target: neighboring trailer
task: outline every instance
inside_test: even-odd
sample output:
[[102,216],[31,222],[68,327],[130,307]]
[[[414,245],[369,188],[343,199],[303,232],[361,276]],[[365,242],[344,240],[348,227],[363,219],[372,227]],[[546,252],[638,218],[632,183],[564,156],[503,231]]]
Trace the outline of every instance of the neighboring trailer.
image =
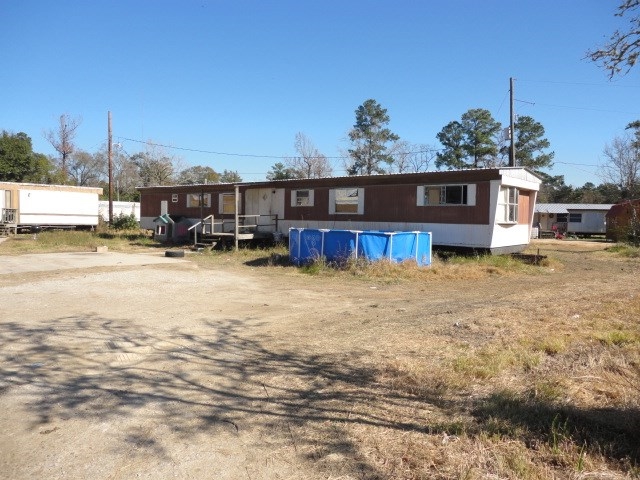
[[154,220],[163,214],[180,215],[188,218],[196,231],[201,227],[197,223],[210,221],[213,230],[237,237],[251,231],[256,234],[273,233],[286,236],[290,228],[432,232],[432,245],[490,250],[499,253],[518,252],[529,244],[536,196],[542,180],[524,167],[502,168],[382,175],[302,179],[231,184],[214,184],[150,187],[141,187],[141,228],[154,229]]
[[555,232],[589,236],[592,235],[604,235],[607,230],[606,216],[613,204],[545,204],[537,204],[535,210],[534,225],[540,224],[540,232]]
[[[0,218],[0,226],[18,229],[37,226],[43,228],[51,227],[60,228],[88,228],[97,226],[99,213],[98,202],[99,196],[102,192],[101,188],[82,187],[58,185],[47,185],[5,182],[0,184],[0,210],[3,214]],[[6,222],[11,218],[14,222]]]

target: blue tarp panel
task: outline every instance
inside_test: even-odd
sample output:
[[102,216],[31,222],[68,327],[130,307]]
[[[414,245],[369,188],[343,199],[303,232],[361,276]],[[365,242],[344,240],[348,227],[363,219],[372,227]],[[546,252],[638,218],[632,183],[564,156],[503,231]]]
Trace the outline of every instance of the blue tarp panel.
[[298,265],[310,262],[322,257],[329,261],[343,261],[351,257],[356,258],[365,258],[371,261],[386,259],[395,262],[412,260],[422,266],[431,264],[431,232],[391,232],[371,231],[323,230],[292,228],[289,232],[289,252],[291,262]]

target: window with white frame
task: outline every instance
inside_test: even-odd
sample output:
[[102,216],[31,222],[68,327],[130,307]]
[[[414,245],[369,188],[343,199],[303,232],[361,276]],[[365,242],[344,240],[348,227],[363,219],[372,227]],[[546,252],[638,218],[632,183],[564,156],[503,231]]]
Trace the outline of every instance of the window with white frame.
[[314,206],[314,194],[313,190],[307,189],[303,189],[299,190],[292,190],[291,195],[291,207],[297,207]]
[[225,193],[220,195],[220,214],[235,214],[235,193]]
[[341,188],[339,189],[332,189],[329,193],[330,200],[329,204],[330,210],[330,214],[364,214],[364,189],[360,188]]
[[452,184],[450,185],[432,185],[418,186],[417,197],[417,204],[420,206],[446,206],[475,205],[476,184]]
[[516,187],[508,187],[504,186],[500,188],[497,221],[503,223],[518,223],[518,202],[519,192]]
[[172,203],[178,203],[179,199],[179,195],[177,194],[172,194]]
[[187,194],[187,207],[211,207],[211,194]]

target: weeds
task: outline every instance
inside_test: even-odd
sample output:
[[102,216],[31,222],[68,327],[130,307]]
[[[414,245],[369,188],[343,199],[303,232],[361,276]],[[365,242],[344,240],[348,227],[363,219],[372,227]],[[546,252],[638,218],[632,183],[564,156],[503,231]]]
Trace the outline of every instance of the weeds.
[[152,239],[145,231],[137,230],[116,232],[112,231],[100,231],[96,232],[86,231],[68,231],[46,230],[36,235],[30,234],[12,236],[2,243],[0,252],[7,254],[42,253],[80,251],[91,251],[100,246],[106,246],[111,250],[128,250],[156,245]]

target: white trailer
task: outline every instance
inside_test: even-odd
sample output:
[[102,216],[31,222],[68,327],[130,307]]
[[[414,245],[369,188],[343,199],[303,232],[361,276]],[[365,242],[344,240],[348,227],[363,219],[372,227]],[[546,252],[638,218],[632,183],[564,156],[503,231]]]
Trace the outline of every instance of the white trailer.
[[69,186],[63,185],[47,185],[23,183],[0,182],[0,228],[7,230],[17,230],[34,227],[47,228],[89,228],[98,226],[99,216],[99,195],[103,193],[101,188]]

